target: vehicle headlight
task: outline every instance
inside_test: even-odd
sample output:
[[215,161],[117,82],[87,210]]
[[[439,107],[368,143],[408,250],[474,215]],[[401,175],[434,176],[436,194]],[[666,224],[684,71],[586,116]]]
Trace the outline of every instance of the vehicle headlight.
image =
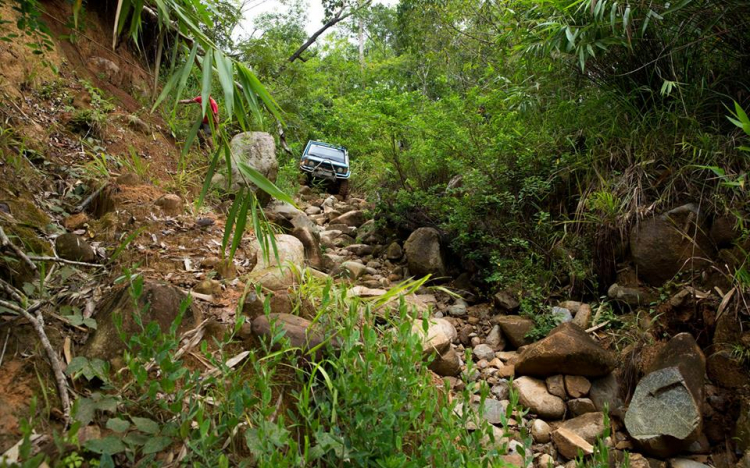
[[347,171],[348,170],[344,167],[338,167],[338,165],[335,169],[337,173],[341,174],[345,174]]

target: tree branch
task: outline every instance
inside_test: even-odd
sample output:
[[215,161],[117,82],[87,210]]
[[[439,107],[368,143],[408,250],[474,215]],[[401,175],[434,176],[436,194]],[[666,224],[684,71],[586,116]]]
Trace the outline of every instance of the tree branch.
[[71,407],[68,390],[66,377],[62,369],[61,363],[48,338],[44,329],[44,320],[40,310],[36,310],[36,316],[32,315],[28,310],[6,301],[0,299],[0,305],[8,309],[18,313],[25,317],[32,325],[36,332],[46,352],[56,380],[64,417],[66,424],[70,423],[71,419],[70,411]]
[[10,248],[22,261],[28,265],[33,272],[37,272],[37,267],[28,257],[24,252],[9,240],[9,239],[0,225],[0,248]]
[[348,6],[346,5],[343,7],[319,29],[314,33],[289,57],[288,62],[292,63],[296,60],[300,59],[301,54],[305,52],[324,32],[350,16],[369,6],[372,0],[368,0],[363,2],[355,8],[353,8],[346,12]]

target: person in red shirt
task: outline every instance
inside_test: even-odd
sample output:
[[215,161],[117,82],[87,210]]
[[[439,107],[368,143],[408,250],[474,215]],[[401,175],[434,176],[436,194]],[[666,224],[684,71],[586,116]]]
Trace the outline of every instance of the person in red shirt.
[[[209,112],[207,112],[206,116],[204,116],[201,127],[203,134],[200,138],[205,141],[210,149],[214,150],[214,144],[212,136],[211,126],[208,119],[209,117]],[[219,122],[218,114],[219,110],[217,102],[209,95],[210,113],[214,124],[214,128],[218,128]],[[202,96],[197,96],[192,99],[179,100],[179,104],[191,104],[195,103],[202,105]]]

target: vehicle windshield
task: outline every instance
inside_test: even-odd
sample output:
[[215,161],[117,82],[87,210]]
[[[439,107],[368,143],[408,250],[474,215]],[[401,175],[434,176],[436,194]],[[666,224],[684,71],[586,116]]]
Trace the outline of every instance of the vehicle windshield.
[[329,159],[334,162],[346,163],[345,154],[343,150],[337,149],[315,144],[312,144],[309,149],[307,155],[313,156],[324,159]]

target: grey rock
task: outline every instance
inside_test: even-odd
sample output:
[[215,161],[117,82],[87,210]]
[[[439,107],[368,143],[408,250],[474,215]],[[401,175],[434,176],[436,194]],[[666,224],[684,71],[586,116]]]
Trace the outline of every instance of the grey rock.
[[507,379],[501,379],[498,383],[491,388],[491,392],[494,397],[499,400],[507,400],[509,397],[509,383]]
[[608,290],[608,297],[613,300],[624,304],[634,308],[647,305],[651,302],[650,296],[639,289],[622,286],[616,283],[613,283]]
[[351,252],[355,255],[360,257],[372,254],[373,250],[372,246],[365,244],[353,244],[344,248]]
[[620,384],[616,375],[613,373],[604,377],[597,379],[591,381],[591,388],[589,392],[589,396],[598,411],[604,411],[606,406],[611,413],[618,413],[624,403],[620,395]]
[[232,184],[231,190],[235,191],[244,186],[248,187],[256,193],[262,205],[267,204],[271,197],[246,179],[240,169],[242,163],[258,171],[270,181],[275,183],[278,173],[278,162],[276,158],[276,149],[273,136],[264,132],[244,132],[236,135],[231,141],[231,150],[232,156],[231,160]]
[[440,234],[436,229],[424,227],[418,229],[411,234],[405,244],[404,249],[408,263],[409,271],[414,275],[420,277],[428,275],[440,277],[445,276],[446,272],[443,253],[440,241]]
[[562,323],[571,322],[573,319],[572,313],[568,309],[560,307],[553,307],[551,311],[551,315],[556,319],[557,323]]
[[520,303],[516,297],[510,293],[506,291],[500,291],[493,296],[493,300],[496,306],[500,309],[507,312],[512,312],[520,307]]
[[[507,400],[501,401],[487,398],[481,405],[477,402],[471,404],[471,407],[477,417],[481,417],[489,423],[495,425],[501,423],[509,403]],[[474,420],[470,416],[467,428],[471,430],[477,428],[479,420]],[[463,416],[464,408],[464,403],[459,403],[454,410],[458,416]]]
[[459,302],[449,307],[447,311],[449,315],[456,317],[462,317],[467,315],[467,307],[465,303]]
[[484,343],[489,346],[495,351],[502,351],[505,347],[505,342],[499,325],[494,325],[490,332],[486,338]]
[[473,351],[473,355],[476,360],[485,360],[490,361],[495,357],[495,353],[492,348],[485,344],[479,344],[478,346],[474,347]]
[[399,260],[403,255],[403,250],[400,245],[396,242],[392,242],[388,247],[386,251],[386,258],[390,260]]
[[670,440],[683,441],[695,437],[701,426],[701,414],[699,405],[688,390],[685,380],[677,367],[670,367],[650,373],[639,382],[625,417],[625,425],[630,435],[635,439],[645,444],[648,452],[658,456],[680,449],[678,445]]

